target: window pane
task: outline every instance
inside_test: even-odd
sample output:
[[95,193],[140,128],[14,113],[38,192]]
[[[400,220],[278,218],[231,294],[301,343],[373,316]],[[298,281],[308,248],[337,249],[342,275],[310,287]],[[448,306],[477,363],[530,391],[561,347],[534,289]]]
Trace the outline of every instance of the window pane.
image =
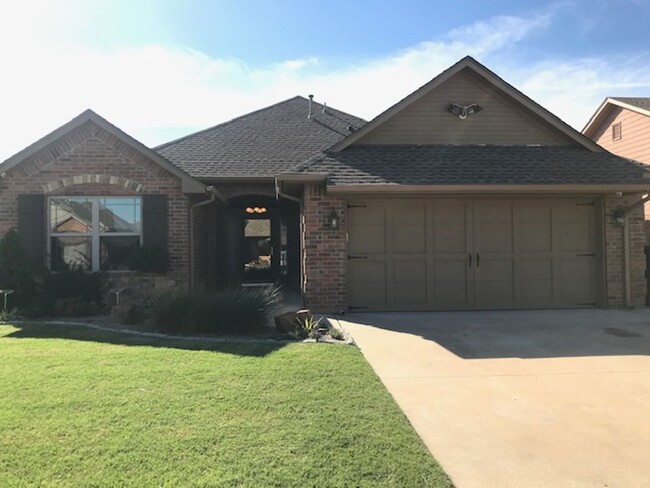
[[92,229],[92,200],[84,197],[68,197],[64,198],[50,199],[50,228],[51,232],[69,233],[90,233]]
[[139,236],[114,236],[110,237],[100,237],[100,250],[101,270],[124,270],[128,269],[128,260],[133,251],[138,248],[140,244],[140,240]]
[[245,237],[270,237],[271,233],[271,221],[268,219],[245,219],[244,222],[245,227],[244,232]]
[[51,237],[51,266],[53,270],[59,270],[66,266],[87,270],[91,270],[91,237],[71,236],[69,237]]
[[141,199],[137,197],[131,198],[109,197],[99,199],[99,214],[100,224],[99,228],[101,233],[120,232],[137,233],[141,233]]

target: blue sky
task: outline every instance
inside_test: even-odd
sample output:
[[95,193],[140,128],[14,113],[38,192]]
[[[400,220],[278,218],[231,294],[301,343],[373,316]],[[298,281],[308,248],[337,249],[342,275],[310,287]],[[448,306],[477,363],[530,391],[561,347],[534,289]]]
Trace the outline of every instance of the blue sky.
[[326,2],[277,0],[273,1],[58,0],[26,0],[0,7],[0,56],[3,66],[0,82],[0,162],[89,107],[143,142],[152,146],[298,94],[314,93],[316,99],[369,120],[468,53],[579,130],[605,96],[650,96],[650,0],[493,1],[411,2],[330,1]]

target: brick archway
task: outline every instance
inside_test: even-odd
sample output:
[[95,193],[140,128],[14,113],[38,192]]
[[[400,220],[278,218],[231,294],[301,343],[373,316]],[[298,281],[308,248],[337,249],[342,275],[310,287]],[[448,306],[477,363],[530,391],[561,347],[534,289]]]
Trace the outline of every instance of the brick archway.
[[42,186],[44,194],[51,193],[64,188],[75,185],[92,184],[102,184],[119,186],[137,193],[141,193],[145,187],[141,184],[135,181],[118,176],[94,174],[79,175],[71,176],[49,182]]

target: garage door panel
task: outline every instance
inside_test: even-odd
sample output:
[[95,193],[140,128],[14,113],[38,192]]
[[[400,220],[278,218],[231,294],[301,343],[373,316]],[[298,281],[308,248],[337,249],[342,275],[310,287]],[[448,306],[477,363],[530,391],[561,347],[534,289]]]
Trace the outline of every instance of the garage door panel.
[[427,284],[425,280],[419,281],[395,282],[394,287],[394,298],[395,304],[398,308],[402,308],[403,306],[416,305],[426,305],[427,301]]
[[592,280],[561,280],[558,285],[560,293],[560,301],[563,306],[580,306],[593,305],[593,299]]
[[477,275],[477,279],[480,281],[505,280],[514,280],[514,264],[512,258],[496,259],[487,259],[483,258],[480,262],[480,266],[476,268],[481,271]]
[[467,234],[466,224],[435,224],[433,230],[433,253],[451,253],[466,252]]
[[477,307],[481,309],[513,308],[515,306],[514,281],[510,280],[485,280],[477,290]]
[[479,230],[478,237],[480,244],[481,253],[505,253],[513,251],[513,229],[511,223],[505,223],[487,224],[483,223],[477,226]]
[[367,307],[382,307],[386,305],[387,301],[386,276],[386,262],[379,261],[353,260],[349,262],[348,271],[348,297],[350,305],[354,307],[358,306]]
[[421,254],[426,253],[426,228],[424,224],[407,224],[409,225],[399,224],[394,226],[394,245],[393,252],[396,254]]
[[348,246],[350,254],[355,255],[382,254],[386,253],[386,235],[384,225],[358,225],[355,229],[354,233],[349,234],[349,239]]
[[467,281],[467,271],[468,267],[466,259],[461,260],[437,261],[433,263],[433,272],[435,281],[444,283],[454,281],[452,282]]
[[382,261],[371,261],[363,259],[365,260],[356,260],[350,261],[348,268],[349,279],[354,282],[386,282],[386,263]]
[[550,223],[519,223],[519,231],[520,235],[519,244],[519,252],[552,252],[552,231]]
[[466,281],[449,281],[445,282],[436,282],[433,292],[432,302],[437,309],[462,309],[469,308],[472,303],[472,299],[470,295],[469,286]]
[[535,280],[527,280],[521,281],[516,284],[516,288],[521,294],[520,300],[522,305],[525,307],[537,308],[538,307],[548,307],[553,305],[553,280],[545,280],[537,279]]
[[418,201],[400,201],[394,202],[392,206],[393,220],[395,224],[407,224],[420,225],[424,226],[426,222],[426,208],[427,204],[425,200],[421,201],[417,200]]
[[590,252],[592,249],[592,230],[589,222],[565,222],[558,225],[559,243],[559,251],[564,252]]
[[394,261],[394,280],[397,282],[404,282],[413,281],[426,282],[426,261],[422,260],[416,260],[412,261]]
[[528,281],[541,280],[552,281],[553,277],[553,259],[523,259],[519,261],[520,271],[520,279],[523,281]]
[[385,204],[378,202],[353,202],[347,212],[347,217],[348,223],[352,228],[363,225],[385,225],[386,217],[386,211]]
[[592,258],[588,257],[578,257],[574,258],[565,258],[559,260],[559,280],[569,280],[573,279],[590,280],[592,277]]

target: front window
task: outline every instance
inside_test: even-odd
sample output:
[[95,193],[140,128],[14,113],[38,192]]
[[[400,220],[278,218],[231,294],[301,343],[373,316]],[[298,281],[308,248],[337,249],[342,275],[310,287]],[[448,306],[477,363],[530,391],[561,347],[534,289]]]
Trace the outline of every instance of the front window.
[[141,245],[142,231],[142,206],[140,197],[52,197],[49,201],[49,243],[50,265],[53,270],[61,269],[64,265],[76,267],[91,271],[127,269],[128,257]]

